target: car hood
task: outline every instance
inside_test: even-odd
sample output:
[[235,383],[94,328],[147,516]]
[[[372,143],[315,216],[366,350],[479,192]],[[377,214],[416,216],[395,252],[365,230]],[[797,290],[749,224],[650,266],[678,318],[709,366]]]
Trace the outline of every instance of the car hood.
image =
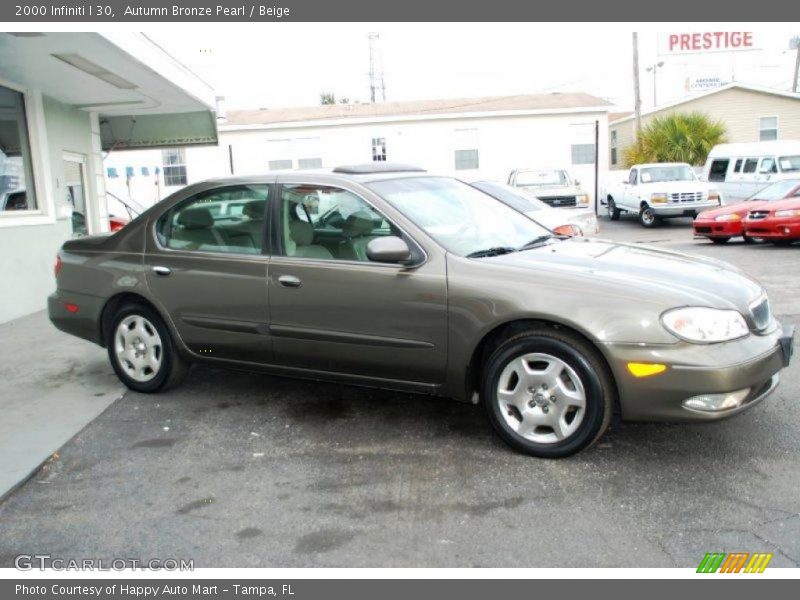
[[717,208],[703,211],[696,217],[700,220],[705,219],[714,219],[719,216],[730,214],[739,214],[740,216],[744,216],[750,211],[769,203],[765,201],[747,201],[724,206]]
[[693,256],[642,245],[622,244],[611,241],[588,238],[572,238],[564,241],[549,243],[528,251],[516,252],[486,259],[499,266],[535,271],[537,279],[560,275],[580,280],[588,299],[592,297],[592,288],[595,283],[608,294],[610,288],[619,289],[620,300],[638,296],[650,304],[660,305],[664,309],[680,306],[705,306],[724,309],[735,309],[747,316],[750,306],[764,291],[760,284],[732,265],[710,258]]
[[762,205],[762,206],[768,204],[768,208],[772,211],[794,209],[800,209],[800,199],[796,198],[790,198],[784,200],[769,202],[771,203],[758,203]]
[[637,187],[648,192],[663,193],[695,192],[699,190],[708,191],[714,187],[708,183],[700,181],[669,181],[667,182],[656,182],[640,183]]

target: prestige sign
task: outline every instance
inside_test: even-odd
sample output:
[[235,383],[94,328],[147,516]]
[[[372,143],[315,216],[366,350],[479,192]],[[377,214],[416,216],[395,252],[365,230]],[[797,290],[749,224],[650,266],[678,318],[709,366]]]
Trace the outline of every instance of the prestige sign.
[[705,32],[674,32],[659,34],[659,55],[666,55],[715,52],[747,51],[760,49],[756,43],[754,33],[745,31],[707,31]]

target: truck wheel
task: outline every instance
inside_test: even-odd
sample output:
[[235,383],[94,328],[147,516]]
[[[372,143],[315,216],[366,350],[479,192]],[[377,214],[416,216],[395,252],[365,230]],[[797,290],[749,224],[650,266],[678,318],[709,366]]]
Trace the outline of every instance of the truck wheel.
[[646,205],[641,208],[639,215],[639,220],[642,226],[649,228],[653,227],[657,224],[658,218],[652,208]]
[[116,314],[107,333],[106,342],[109,358],[113,368],[119,379],[129,388],[137,392],[148,393],[163,391],[180,383],[188,370],[188,365],[180,356],[167,326],[161,318],[154,310],[140,304],[126,304]]
[[607,202],[607,206],[608,216],[611,221],[618,221],[620,217],[621,211],[616,206],[612,197],[608,197]]
[[519,452],[541,458],[559,458],[571,455],[595,443],[608,427],[613,412],[614,384],[606,366],[599,354],[590,344],[570,332],[540,326],[511,337],[494,350],[484,366],[481,382],[481,396],[488,419],[501,438]]

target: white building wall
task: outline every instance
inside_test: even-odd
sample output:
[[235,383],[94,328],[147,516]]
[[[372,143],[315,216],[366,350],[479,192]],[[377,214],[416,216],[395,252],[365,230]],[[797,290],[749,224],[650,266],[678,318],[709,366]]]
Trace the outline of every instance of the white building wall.
[[[491,116],[333,125],[284,126],[265,129],[231,130],[221,126],[219,147],[186,147],[187,184],[214,177],[263,174],[270,170],[270,162],[291,161],[291,168],[299,168],[301,159],[319,158],[323,167],[372,162],[372,138],[385,138],[388,162],[416,165],[433,172],[452,175],[468,181],[483,179],[506,180],[511,170],[522,167],[567,168],[592,196],[594,185],[594,164],[572,165],[572,144],[594,143],[594,124],[599,121],[599,165],[608,165],[608,126],[606,112],[577,112],[573,113],[517,116]],[[163,172],[158,186],[153,170],[157,165],[161,167],[161,150],[111,152],[105,159],[104,167],[115,167],[119,178],[106,180],[109,191],[124,197],[128,195],[146,207],[180,188],[163,186]],[[455,169],[455,152],[470,139],[476,140],[480,168],[465,170]],[[136,174],[127,185],[125,167],[133,167]],[[150,177],[140,176],[142,166],[149,166]]]

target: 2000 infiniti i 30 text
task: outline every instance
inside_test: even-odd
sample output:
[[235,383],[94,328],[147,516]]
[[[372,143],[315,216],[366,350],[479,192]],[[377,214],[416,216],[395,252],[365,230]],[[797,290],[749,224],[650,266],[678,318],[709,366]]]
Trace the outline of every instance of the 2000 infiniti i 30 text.
[[155,393],[179,382],[192,361],[261,369],[277,374],[412,391],[480,401],[499,436],[519,451],[542,457],[567,456],[593,443],[603,434],[615,412],[630,420],[712,420],[742,412],[772,392],[792,353],[792,332],[773,319],[763,287],[727,263],[641,247],[583,238],[562,239],[506,205],[453,178],[433,176],[412,167],[384,164],[338,168],[324,173],[299,172],[210,181],[189,186],[157,204],[115,234],[66,241],[56,262],[57,290],[49,299],[50,318],[58,328],[105,346],[116,374],[132,390]]

